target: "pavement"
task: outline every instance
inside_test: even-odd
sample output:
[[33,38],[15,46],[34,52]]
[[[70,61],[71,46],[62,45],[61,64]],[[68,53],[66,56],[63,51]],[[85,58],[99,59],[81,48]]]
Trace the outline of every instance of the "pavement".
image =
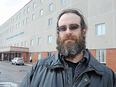
[[31,63],[24,63],[24,65],[30,66],[34,65]]

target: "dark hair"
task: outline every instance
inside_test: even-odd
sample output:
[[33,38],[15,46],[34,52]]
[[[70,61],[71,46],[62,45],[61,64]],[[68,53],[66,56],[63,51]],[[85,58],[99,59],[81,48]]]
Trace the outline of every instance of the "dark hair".
[[61,14],[58,16],[57,25],[57,30],[59,26],[58,27],[58,22],[61,16],[66,13],[72,13],[77,14],[81,19],[81,23],[80,21],[82,31],[84,28],[87,28],[87,26],[84,20],[85,19],[83,15],[79,13],[80,12],[74,9],[66,9],[64,10],[63,10]]

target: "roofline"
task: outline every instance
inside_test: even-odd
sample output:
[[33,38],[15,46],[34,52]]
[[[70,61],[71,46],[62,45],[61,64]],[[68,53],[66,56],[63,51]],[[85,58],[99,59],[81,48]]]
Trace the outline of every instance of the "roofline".
[[14,46],[10,46],[8,47],[6,47],[0,48],[1,49],[9,48],[9,47],[16,48],[19,48],[30,49],[26,47],[18,47]]
[[0,51],[0,53],[11,52],[18,52],[23,53],[21,52],[26,53],[30,53],[27,51],[18,51],[14,50],[11,50],[7,51]]

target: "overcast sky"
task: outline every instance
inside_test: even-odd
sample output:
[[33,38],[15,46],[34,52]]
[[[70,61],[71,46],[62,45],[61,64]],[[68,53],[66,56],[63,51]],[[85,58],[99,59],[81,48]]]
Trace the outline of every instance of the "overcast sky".
[[22,8],[25,6],[23,5],[25,5],[31,0],[0,0],[0,26],[4,23],[17,12]]

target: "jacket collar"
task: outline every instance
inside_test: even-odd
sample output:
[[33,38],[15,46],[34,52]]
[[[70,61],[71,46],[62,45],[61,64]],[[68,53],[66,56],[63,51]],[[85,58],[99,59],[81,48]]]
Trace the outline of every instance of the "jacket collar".
[[[88,49],[85,50],[88,52],[89,56],[89,60],[87,68],[84,72],[93,71],[95,71],[97,74],[102,75],[104,74],[103,68],[101,67],[101,63],[98,62],[92,55],[89,51]],[[65,68],[61,60],[60,59],[60,54],[58,51],[57,53],[53,55],[47,63],[46,67],[50,69],[61,68]]]
[[94,70],[97,74],[102,75],[104,74],[104,70],[103,67],[100,66],[104,66],[96,60],[93,56],[88,49],[86,49],[89,55],[89,57],[88,68],[85,70]]

